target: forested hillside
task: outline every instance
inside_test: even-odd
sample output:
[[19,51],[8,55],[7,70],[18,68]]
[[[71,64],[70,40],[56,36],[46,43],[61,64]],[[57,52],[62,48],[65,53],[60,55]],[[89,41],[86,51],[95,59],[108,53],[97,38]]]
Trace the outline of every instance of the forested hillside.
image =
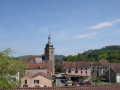
[[111,60],[109,61],[114,62],[120,62],[120,45],[113,45],[111,46],[106,46],[100,49],[90,50],[89,50],[85,52],[80,54],[79,52],[79,54],[74,56],[70,55],[64,58],[63,57],[64,61],[97,61],[101,59]]
[[[62,60],[63,57],[66,57],[63,55],[55,55],[55,61]],[[26,55],[22,56],[16,57],[22,59],[23,60],[28,56],[40,56],[38,55]]]

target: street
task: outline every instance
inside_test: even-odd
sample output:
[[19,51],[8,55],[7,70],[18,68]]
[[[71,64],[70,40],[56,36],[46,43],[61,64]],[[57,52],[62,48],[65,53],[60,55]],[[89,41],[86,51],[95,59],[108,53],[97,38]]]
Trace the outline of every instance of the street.
[[62,75],[60,73],[58,76],[57,74],[56,83],[56,87],[61,87],[65,86],[64,80],[66,79],[62,79]]
[[56,79],[56,87],[61,87],[65,86],[65,83],[61,82],[61,81],[65,79]]

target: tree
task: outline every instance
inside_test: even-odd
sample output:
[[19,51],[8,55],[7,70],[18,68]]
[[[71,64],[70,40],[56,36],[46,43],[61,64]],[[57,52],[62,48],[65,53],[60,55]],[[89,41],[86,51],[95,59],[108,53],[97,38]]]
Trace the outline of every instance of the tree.
[[78,54],[77,57],[77,61],[85,61],[86,60],[85,55],[81,54]]
[[60,61],[56,62],[55,68],[55,72],[58,73],[63,73],[64,71],[64,69],[63,60],[58,60]]
[[77,61],[77,55],[71,56],[73,55],[69,55],[69,56],[63,58],[64,61]]
[[25,68],[25,66],[20,59],[16,59],[16,58],[10,56],[11,52],[11,51],[9,48],[5,50],[0,52],[0,88],[7,89],[17,87],[21,84],[17,81],[18,80],[12,81],[12,76],[15,76],[21,69]]

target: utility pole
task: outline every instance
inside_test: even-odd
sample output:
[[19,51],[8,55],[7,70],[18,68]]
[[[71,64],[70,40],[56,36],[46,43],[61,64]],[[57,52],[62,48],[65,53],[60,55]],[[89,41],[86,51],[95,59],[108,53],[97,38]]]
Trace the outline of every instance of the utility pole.
[[111,83],[110,72],[110,65],[109,68],[109,83]]

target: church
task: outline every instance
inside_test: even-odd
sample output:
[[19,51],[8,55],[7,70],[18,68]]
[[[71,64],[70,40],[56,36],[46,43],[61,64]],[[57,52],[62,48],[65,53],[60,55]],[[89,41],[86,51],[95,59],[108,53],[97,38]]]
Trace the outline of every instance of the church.
[[27,67],[24,71],[24,75],[25,75],[21,80],[21,87],[52,87],[52,75],[56,74],[55,73],[55,64],[54,49],[53,44],[51,42],[51,38],[50,33],[48,37],[48,42],[45,47],[44,51],[44,55],[40,56],[28,56],[24,59],[24,63],[25,63]]

